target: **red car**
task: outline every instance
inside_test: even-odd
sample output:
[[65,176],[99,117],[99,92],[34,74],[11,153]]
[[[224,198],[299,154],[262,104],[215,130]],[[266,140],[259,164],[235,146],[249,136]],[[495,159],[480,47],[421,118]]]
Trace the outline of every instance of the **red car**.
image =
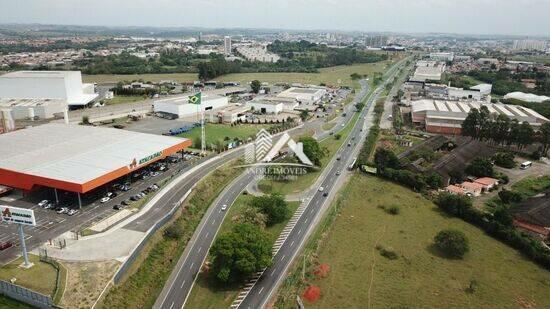
[[9,241],[5,242],[0,243],[0,251],[7,249],[13,246],[13,243]]

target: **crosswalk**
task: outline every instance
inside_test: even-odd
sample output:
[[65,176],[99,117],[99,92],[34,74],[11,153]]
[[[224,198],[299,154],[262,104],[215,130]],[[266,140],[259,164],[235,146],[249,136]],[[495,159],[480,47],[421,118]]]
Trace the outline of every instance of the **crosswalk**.
[[[297,209],[275,242],[272,251],[272,255],[274,258],[287,239],[289,235],[296,225],[298,221],[306,209],[308,205],[308,199],[305,199]],[[243,301],[259,279],[262,276],[266,269],[263,269],[253,275],[251,279],[247,282],[242,290],[238,294],[236,298],[231,305],[230,308],[238,308]]]

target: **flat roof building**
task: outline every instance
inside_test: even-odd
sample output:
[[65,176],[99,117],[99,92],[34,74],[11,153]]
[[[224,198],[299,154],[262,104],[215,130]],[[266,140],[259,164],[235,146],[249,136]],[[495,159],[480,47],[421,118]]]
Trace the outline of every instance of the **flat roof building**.
[[54,188],[79,193],[85,193],[117,179],[167,156],[182,150],[191,145],[191,140],[180,138],[140,133],[110,128],[50,123],[15,131],[0,135],[0,184],[28,191],[40,187]]
[[17,120],[22,119],[33,119],[37,118],[42,119],[48,119],[53,118],[56,116],[62,117],[66,109],[67,111],[67,105],[64,100],[56,99],[0,99],[0,110],[8,111],[13,119]]
[[259,112],[263,114],[278,114],[283,111],[284,107],[284,105],[282,102],[272,101],[257,100],[254,100],[246,102],[246,105],[250,107],[253,111]]
[[515,119],[521,122],[526,121],[536,128],[549,120],[532,109],[516,105],[497,104],[475,101],[446,101],[440,100],[425,99],[411,102],[411,114],[413,123],[418,124],[425,125],[426,131],[431,133],[448,134],[460,134],[462,122],[465,120],[470,110],[474,108],[479,109],[483,106],[487,107],[491,114],[502,114],[507,116],[511,119]]
[[175,115],[179,118],[195,115],[202,109],[206,111],[223,107],[228,105],[229,102],[228,97],[202,93],[201,105],[189,104],[189,99],[190,95],[186,95],[157,100],[153,104],[153,109],[155,113],[163,113]]
[[88,84],[82,83],[81,71],[16,71],[0,76],[0,99],[25,99],[60,100],[64,101],[66,105],[73,106],[83,106],[89,104],[98,97],[93,84]]
[[279,93],[276,97],[294,99],[303,104],[309,105],[319,103],[323,97],[328,91],[324,88],[314,88],[312,87],[308,88],[304,88],[292,87]]

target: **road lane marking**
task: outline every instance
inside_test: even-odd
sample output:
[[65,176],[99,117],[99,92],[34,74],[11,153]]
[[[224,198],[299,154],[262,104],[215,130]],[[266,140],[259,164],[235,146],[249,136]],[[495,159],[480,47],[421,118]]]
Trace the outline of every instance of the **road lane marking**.
[[191,266],[190,264],[190,268],[191,270],[194,265],[194,262],[192,262]]
[[264,288],[263,286],[258,293],[259,294],[261,294]]
[[198,248],[198,253],[200,253],[201,252],[202,246]]
[[292,247],[294,243],[294,241],[292,241],[290,245]]
[[170,309],[172,309],[174,307],[174,303],[173,301],[170,307]]
[[181,285],[180,288],[181,289],[183,289],[183,287],[186,281],[184,280]]

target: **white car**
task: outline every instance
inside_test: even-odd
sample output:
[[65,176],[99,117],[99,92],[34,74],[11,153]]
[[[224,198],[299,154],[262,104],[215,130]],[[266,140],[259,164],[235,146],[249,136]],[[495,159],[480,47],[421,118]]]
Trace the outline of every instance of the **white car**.
[[68,208],[64,207],[57,211],[58,214],[64,214],[68,212],[69,210]]
[[72,209],[71,209],[67,211],[67,215],[72,216],[76,214],[77,212],[78,214],[78,210]]
[[321,192],[325,191],[324,190],[324,187],[319,187],[318,191]]
[[106,197],[108,196],[104,197],[100,200],[101,203],[105,203],[109,201],[110,199],[110,197]]
[[49,202],[48,200],[42,200],[42,201],[38,203],[38,206],[42,207],[46,206]]
[[227,205],[225,204],[223,204],[221,208],[222,211],[225,211],[227,209]]

